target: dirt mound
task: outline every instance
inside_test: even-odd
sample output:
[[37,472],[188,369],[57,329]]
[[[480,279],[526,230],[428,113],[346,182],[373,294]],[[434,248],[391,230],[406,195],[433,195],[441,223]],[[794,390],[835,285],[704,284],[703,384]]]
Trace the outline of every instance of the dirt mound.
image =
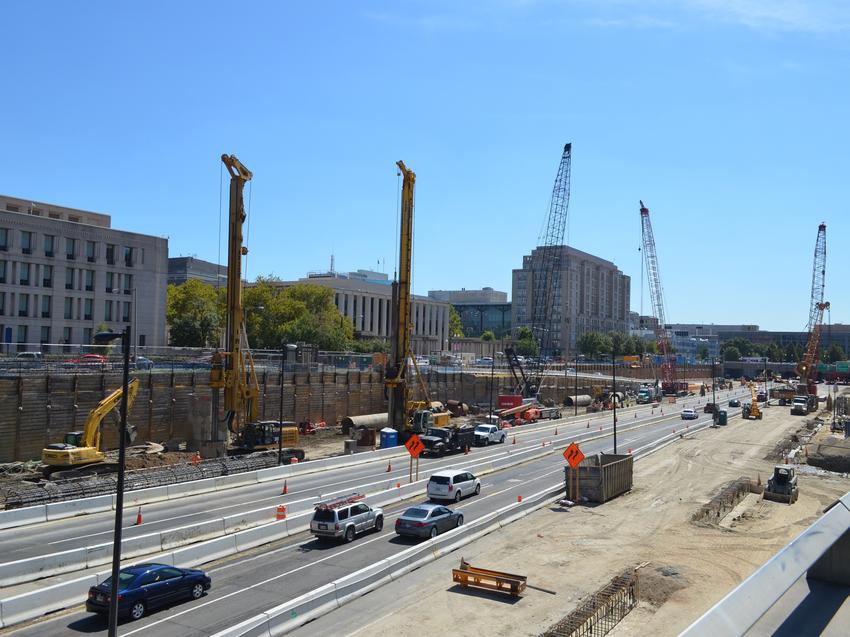
[[846,473],[850,472],[850,438],[839,438],[835,436],[830,436],[816,446],[815,451],[808,451],[808,464],[830,471],[842,473]]
[[676,592],[685,588],[689,585],[689,581],[681,573],[678,567],[666,565],[650,569],[646,568],[639,571],[639,599],[658,608]]

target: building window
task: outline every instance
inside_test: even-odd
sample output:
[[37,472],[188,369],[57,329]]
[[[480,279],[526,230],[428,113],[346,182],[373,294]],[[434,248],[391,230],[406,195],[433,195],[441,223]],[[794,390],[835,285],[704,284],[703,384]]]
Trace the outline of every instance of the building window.
[[40,341],[42,345],[50,342],[50,326],[41,326],[41,337]]
[[79,216],[73,215],[69,215],[68,217],[68,221],[76,223],[80,223],[81,219]]
[[96,242],[92,241],[86,241],[86,255],[88,263],[94,263],[96,260]]
[[131,314],[131,302],[124,302],[123,305],[122,321],[125,323],[129,323]]
[[88,321],[92,320],[93,316],[93,300],[89,298],[84,300],[84,314],[83,319]]
[[69,260],[74,260],[76,253],[76,240],[71,238],[66,238],[66,258]]
[[18,294],[18,317],[28,317],[29,311],[29,294]]
[[113,244],[106,244],[106,261],[108,265],[115,265],[115,258],[116,246]]
[[55,249],[55,236],[51,235],[44,235],[43,244],[44,252],[46,257],[53,257]]
[[18,325],[18,343],[27,343],[27,325]]
[[133,267],[133,247],[124,247],[124,263],[126,267]]
[[72,338],[72,334],[71,327],[63,327],[63,335],[62,339],[64,343],[71,343]]
[[7,203],[6,206],[6,210],[12,212],[18,212],[20,211],[19,206]]
[[138,338],[138,344],[140,347],[144,347],[146,343],[146,335],[142,334],[140,334]]
[[74,290],[74,268],[66,268],[66,273],[65,290]]
[[50,219],[60,219],[62,218],[60,213],[51,211],[48,214],[48,215]]
[[42,268],[42,286],[46,288],[52,288],[53,270],[53,266],[49,265],[43,265]]
[[19,271],[19,285],[30,285],[30,263],[21,263]]
[[41,314],[42,318],[51,318],[51,305],[52,297],[48,295],[42,295],[41,300]]
[[0,250],[4,251],[8,250],[8,229],[4,228],[0,228]]
[[7,261],[0,261],[0,283],[5,284],[6,282]]
[[21,231],[21,249],[23,254],[28,255],[32,254],[33,233],[28,231]]
[[85,291],[94,291],[94,271],[86,270],[85,273]]
[[132,293],[132,289],[133,275],[125,274],[123,278],[124,282],[124,287],[123,291],[125,295],[129,295]]
[[73,320],[73,297],[66,297],[64,300],[64,320]]
[[91,328],[84,328],[83,331],[83,339],[84,343],[92,343],[93,339],[93,329]]
[[104,320],[108,322],[112,322],[112,301],[106,300],[104,303]]
[[5,301],[6,293],[4,292],[0,292],[0,316],[5,315]]

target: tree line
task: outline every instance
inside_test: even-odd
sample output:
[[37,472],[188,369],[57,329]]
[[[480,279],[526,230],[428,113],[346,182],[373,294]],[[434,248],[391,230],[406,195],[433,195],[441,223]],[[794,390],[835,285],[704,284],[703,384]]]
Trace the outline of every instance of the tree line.
[[[725,361],[738,361],[744,357],[758,356],[767,357],[769,361],[778,362],[799,363],[805,355],[805,349],[800,343],[790,343],[783,347],[775,342],[766,344],[754,343],[742,337],[736,337],[721,344],[721,355]],[[834,343],[827,348],[821,348],[819,360],[826,363],[832,363],[842,360],[847,360],[845,351],[840,344]]]

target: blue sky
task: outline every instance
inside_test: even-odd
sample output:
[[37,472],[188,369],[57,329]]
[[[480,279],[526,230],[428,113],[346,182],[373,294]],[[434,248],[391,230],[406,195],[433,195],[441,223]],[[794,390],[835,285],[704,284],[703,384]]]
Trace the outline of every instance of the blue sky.
[[670,322],[756,323],[768,329],[803,329],[807,319],[812,257],[818,222],[828,223],[827,293],[834,323],[850,323],[847,258],[850,91],[850,5],[837,1],[745,0],[411,0],[391,2],[255,3],[196,2],[98,3],[25,2],[3,6],[9,37],[4,48],[0,188],[2,193],[110,213],[117,228],[168,236],[171,256],[192,255],[214,261],[219,257],[220,154],[235,153],[253,172],[248,273],[294,278],[328,267],[332,251],[339,270],[375,267],[383,259],[390,274],[396,260],[397,159],[417,172],[414,291],[489,285],[510,292],[511,271],[537,241],[564,142],[573,142],[569,244],[613,261],[632,278],[632,309],[640,310],[639,198],[651,209]]

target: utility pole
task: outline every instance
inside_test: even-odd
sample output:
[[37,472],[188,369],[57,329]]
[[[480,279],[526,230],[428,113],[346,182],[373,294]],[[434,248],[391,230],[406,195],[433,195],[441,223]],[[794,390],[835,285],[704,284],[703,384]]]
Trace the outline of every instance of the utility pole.
[[716,400],[716,371],[715,373],[716,358],[712,355],[712,402],[714,406],[713,419],[715,425],[718,421],[718,413],[719,411]]
[[615,355],[615,351],[612,345],[612,367],[613,389],[612,395],[613,409],[613,434],[614,454],[617,454],[617,424],[616,407],[617,403],[616,388],[616,376]]

